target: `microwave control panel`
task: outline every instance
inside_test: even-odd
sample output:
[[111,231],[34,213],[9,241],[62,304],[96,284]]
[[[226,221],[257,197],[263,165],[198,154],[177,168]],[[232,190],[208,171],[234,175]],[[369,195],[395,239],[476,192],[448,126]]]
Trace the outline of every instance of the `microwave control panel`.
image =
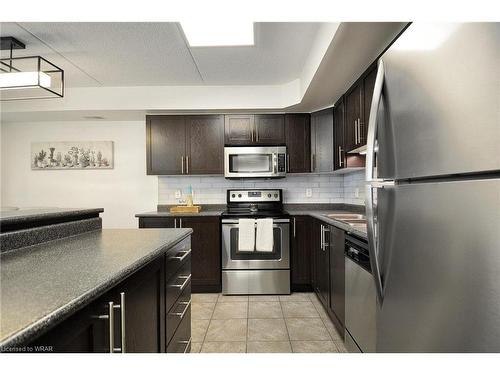
[[286,154],[278,154],[278,172],[286,172]]

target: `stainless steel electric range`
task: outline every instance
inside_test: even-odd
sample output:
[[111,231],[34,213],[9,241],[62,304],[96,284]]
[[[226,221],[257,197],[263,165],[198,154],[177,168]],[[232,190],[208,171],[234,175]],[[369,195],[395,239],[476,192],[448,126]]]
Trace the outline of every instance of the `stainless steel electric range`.
[[[227,209],[222,215],[221,223],[222,227],[222,294],[290,294],[290,217],[283,209],[283,193],[281,189],[236,189],[227,191]],[[273,248],[271,252],[249,251],[240,251],[238,243],[239,237],[239,221],[242,217],[252,219],[269,218],[273,219]]]

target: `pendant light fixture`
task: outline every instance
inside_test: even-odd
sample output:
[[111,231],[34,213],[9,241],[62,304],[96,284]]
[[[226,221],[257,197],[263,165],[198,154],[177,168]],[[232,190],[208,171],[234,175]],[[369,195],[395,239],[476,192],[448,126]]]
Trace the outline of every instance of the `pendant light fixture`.
[[1,50],[6,50],[10,51],[9,57],[0,59],[0,101],[31,99],[52,98],[64,97],[64,71],[52,63],[40,56],[13,57],[13,50],[26,48],[24,44],[15,38],[11,37],[1,37]]

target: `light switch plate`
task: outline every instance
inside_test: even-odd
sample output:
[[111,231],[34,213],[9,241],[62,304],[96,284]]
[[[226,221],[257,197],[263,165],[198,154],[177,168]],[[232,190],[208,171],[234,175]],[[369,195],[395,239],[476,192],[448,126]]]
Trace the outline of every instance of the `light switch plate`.
[[359,188],[355,188],[355,192],[354,193],[356,198],[359,198]]
[[176,190],[175,193],[175,198],[177,199],[181,198],[182,195],[181,190]]
[[311,196],[312,198],[312,190],[311,188],[307,188],[306,191],[306,197],[310,198]]

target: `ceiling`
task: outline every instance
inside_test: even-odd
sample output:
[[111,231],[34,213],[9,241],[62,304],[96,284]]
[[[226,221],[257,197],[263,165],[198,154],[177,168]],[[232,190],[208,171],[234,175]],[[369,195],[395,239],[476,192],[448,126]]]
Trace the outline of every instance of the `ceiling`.
[[[15,56],[40,55],[64,69],[67,87],[134,86],[265,85],[283,84],[299,78],[321,23],[255,23],[255,46],[245,47],[189,47],[179,24],[171,22],[155,23],[51,23],[0,23],[0,36],[14,36],[27,45],[26,51],[15,51]],[[3,50],[2,58],[6,56]]]

